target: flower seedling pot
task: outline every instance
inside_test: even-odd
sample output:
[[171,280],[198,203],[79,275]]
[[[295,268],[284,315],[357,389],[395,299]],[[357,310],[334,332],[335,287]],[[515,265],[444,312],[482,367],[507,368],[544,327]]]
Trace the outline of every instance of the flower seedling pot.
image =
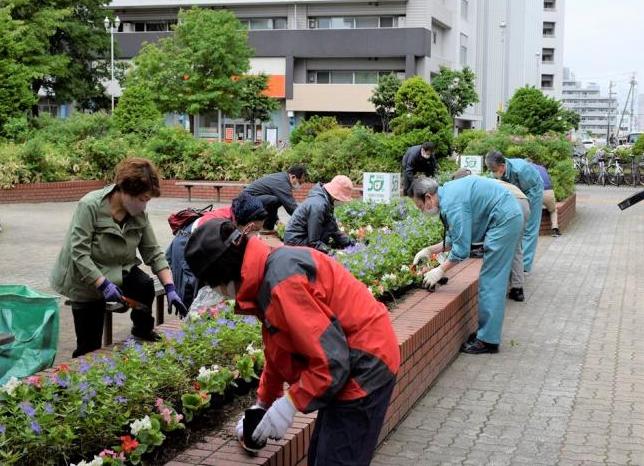
[[243,440],[242,444],[243,448],[250,452],[256,452],[265,446],[266,442],[260,444],[253,441],[252,435],[259,423],[260,423],[266,412],[263,408],[256,407],[254,408],[250,408],[245,410],[243,425]]

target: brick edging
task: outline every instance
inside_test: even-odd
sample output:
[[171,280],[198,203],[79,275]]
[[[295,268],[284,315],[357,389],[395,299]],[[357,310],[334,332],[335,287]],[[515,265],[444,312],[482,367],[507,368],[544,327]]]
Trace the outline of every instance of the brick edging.
[[[576,214],[576,193],[574,193],[563,201],[557,202],[557,209],[559,228],[561,231],[567,228],[574,218]],[[549,235],[551,232],[551,226],[549,214],[547,210],[543,209],[540,230],[540,235]]]

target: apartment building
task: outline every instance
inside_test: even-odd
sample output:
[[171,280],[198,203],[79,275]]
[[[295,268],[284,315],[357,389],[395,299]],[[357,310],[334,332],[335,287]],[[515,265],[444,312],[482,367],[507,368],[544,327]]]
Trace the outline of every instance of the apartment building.
[[[342,123],[349,124],[359,121],[377,127],[380,122],[369,99],[379,77],[386,73],[394,73],[403,78],[420,75],[429,81],[442,65],[457,68],[465,65],[476,66],[475,45],[477,22],[477,0],[386,0],[377,2],[366,0],[333,1],[321,0],[191,0],[113,0],[109,7],[122,20],[117,37],[122,59],[131,59],[145,42],[151,42],[169,34],[171,25],[175,23],[179,9],[194,6],[231,9],[249,30],[249,43],[255,50],[255,56],[251,61],[251,72],[262,72],[269,75],[271,95],[281,101],[281,107],[258,133],[262,138],[286,139],[290,130],[300,119],[313,115],[333,115]],[[197,116],[195,132],[198,136],[226,140],[243,140],[249,138],[250,130],[248,123],[218,114]],[[456,122],[459,127],[480,127],[480,116],[473,111],[465,114]]]
[[[565,107],[576,112],[580,115],[580,126],[578,132],[579,137],[584,138],[589,136],[593,138],[605,141],[609,130],[608,126],[610,120],[610,134],[615,133],[621,115],[617,99],[611,96],[602,96],[600,88],[596,83],[589,83],[585,86],[575,79],[574,73],[565,68],[562,89],[562,102]],[[621,131],[625,134],[629,129],[629,121],[626,117],[622,122]]]

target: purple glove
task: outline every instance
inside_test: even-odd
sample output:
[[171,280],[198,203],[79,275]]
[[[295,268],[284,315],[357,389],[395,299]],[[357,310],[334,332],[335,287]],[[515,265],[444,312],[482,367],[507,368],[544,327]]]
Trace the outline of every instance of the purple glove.
[[103,295],[105,302],[122,302],[123,294],[119,287],[109,280],[105,279],[98,287],[98,289]]
[[166,294],[168,305],[168,314],[172,314],[172,305],[175,309],[175,315],[179,315],[183,318],[187,315],[188,311],[181,299],[176,291],[175,285],[171,283],[164,285],[164,287]]

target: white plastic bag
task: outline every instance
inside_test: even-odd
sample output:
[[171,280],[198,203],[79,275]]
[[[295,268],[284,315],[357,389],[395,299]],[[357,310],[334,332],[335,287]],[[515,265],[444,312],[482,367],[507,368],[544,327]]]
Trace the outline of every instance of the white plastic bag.
[[214,306],[224,301],[225,301],[225,297],[215,290],[209,286],[205,286],[200,289],[190,307],[189,311],[196,311],[200,309],[207,308]]

